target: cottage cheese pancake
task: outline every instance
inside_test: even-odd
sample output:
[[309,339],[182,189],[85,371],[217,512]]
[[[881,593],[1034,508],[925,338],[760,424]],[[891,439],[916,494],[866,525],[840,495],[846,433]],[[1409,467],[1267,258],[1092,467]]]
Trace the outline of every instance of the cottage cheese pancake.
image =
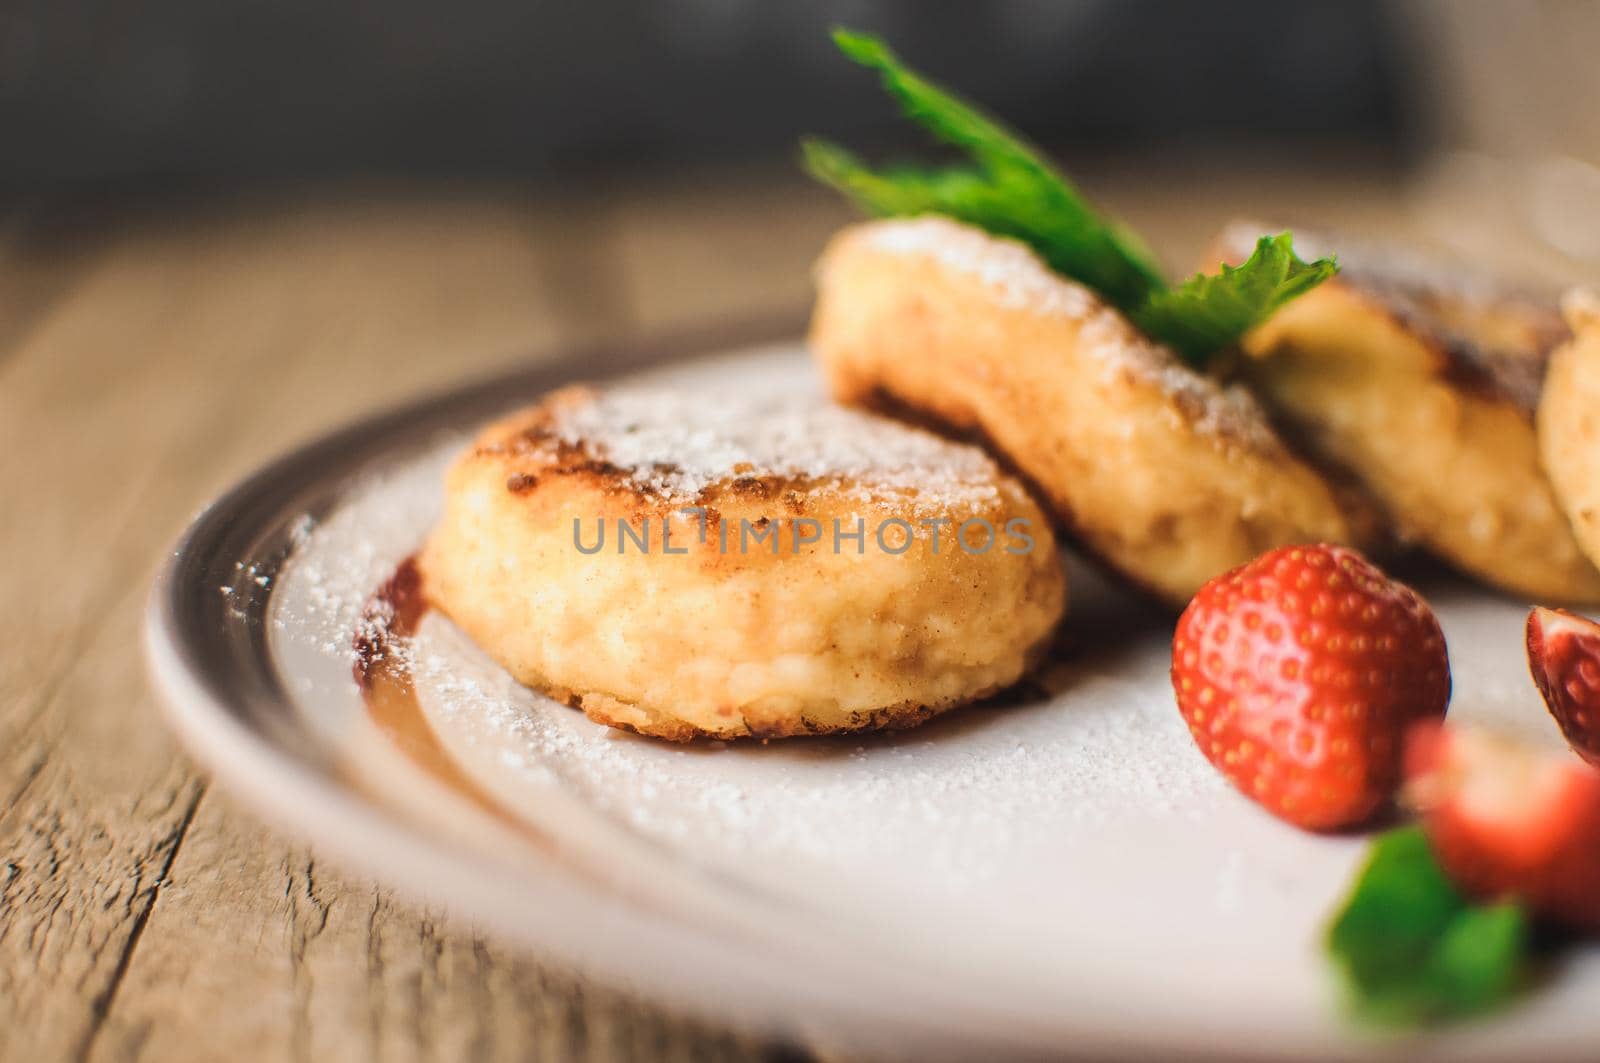
[[820,262],[811,347],[839,400],[911,413],[955,432],[977,434],[1037,486],[1058,519],[1089,551],[1131,580],[1175,602],[1185,601],[1205,581],[1277,545],[1316,541],[1352,542],[1363,527],[1330,484],[1286,449],[1248,394],[1228,390],[1181,364],[1169,350],[1144,336],[1090,289],[1052,273],[1028,247],[943,218],[928,217],[853,225],[837,235]]
[[1593,565],[1600,566],[1600,297],[1587,290],[1574,290],[1563,300],[1562,309],[1574,336],[1553,353],[1537,414],[1537,427],[1543,463],[1576,536]]
[[1065,606],[1065,580],[1047,519],[1019,484],[979,451],[885,419],[820,402],[650,391],[601,392],[581,387],[556,391],[539,404],[487,427],[448,475],[444,515],[419,558],[428,598],[521,681],[568,701],[598,721],[668,739],[786,736],[905,727],[1014,683],[1041,650]]
[[[1243,339],[1242,373],[1255,392],[1319,459],[1353,473],[1381,504],[1399,534],[1490,585],[1543,601],[1600,601],[1600,569],[1585,556],[1541,462],[1534,415],[1551,351],[1569,335],[1554,300],[1517,292],[1496,279],[1401,248],[1366,246],[1340,239],[1340,274],[1292,302]],[[1216,259],[1241,260],[1256,224],[1232,225],[1218,241]],[[1319,241],[1302,234],[1301,240],[1314,251]]]

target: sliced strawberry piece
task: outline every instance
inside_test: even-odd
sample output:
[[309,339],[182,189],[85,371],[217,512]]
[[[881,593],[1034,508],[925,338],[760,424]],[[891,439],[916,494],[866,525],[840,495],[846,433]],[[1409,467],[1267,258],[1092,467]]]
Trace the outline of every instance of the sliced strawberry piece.
[[1417,719],[1444,716],[1451,688],[1444,638],[1433,612],[1412,589],[1396,582],[1350,548],[1318,545],[1276,549],[1202,587],[1179,620],[1173,646],[1172,676],[1178,707],[1200,749],[1241,791],[1284,820],[1309,829],[1337,829],[1363,822],[1390,800],[1399,782],[1405,730]]
[[1537,607],[1529,615],[1526,631],[1528,655],[1531,673],[1548,707],[1574,751],[1591,764],[1600,767],[1600,624],[1565,610]]
[[1473,897],[1491,900],[1514,897],[1545,918],[1581,930],[1600,930],[1600,772],[1564,753],[1543,752],[1483,729],[1426,722],[1415,726],[1407,742],[1404,801],[1418,811],[1436,859],[1459,889]]

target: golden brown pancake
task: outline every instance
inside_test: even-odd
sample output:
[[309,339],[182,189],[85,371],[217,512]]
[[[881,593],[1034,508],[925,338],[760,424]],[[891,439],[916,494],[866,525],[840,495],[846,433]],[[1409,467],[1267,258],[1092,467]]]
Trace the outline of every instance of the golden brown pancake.
[[599,722],[668,739],[770,737],[906,727],[1015,683],[1040,652],[1065,606],[1065,578],[1047,520],[1020,484],[979,451],[894,422],[811,399],[772,400],[645,391],[600,392],[580,387],[555,392],[537,405],[486,427],[448,475],[444,514],[419,559],[428,598],[519,680],[571,703]]
[[[1540,462],[1534,415],[1549,353],[1567,334],[1553,302],[1515,292],[1495,280],[1410,254],[1361,247],[1343,240],[1327,249],[1296,232],[1303,253],[1339,252],[1340,274],[1290,303],[1245,338],[1241,370],[1248,383],[1311,454],[1357,477],[1386,510],[1398,533],[1486,583],[1540,600],[1589,601],[1600,599],[1600,570],[1583,554]],[[1247,255],[1260,226],[1239,223],[1220,239],[1216,258],[1235,261]]]
[[1600,565],[1600,296],[1582,290],[1569,293],[1561,305],[1573,337],[1553,352],[1538,411],[1537,424],[1542,460],[1576,537],[1593,564]]
[[1354,542],[1360,525],[1327,481],[1285,447],[1251,397],[1186,368],[1171,351],[1147,338],[1089,289],[1052,273],[1028,247],[947,219],[927,217],[856,224],[837,234],[819,263],[810,345],[837,399],[927,419],[947,431],[980,437],[1037,488],[1063,526],[1094,555],[1134,582],[1174,602],[1185,602],[1204,582],[1276,546],[1315,541]]

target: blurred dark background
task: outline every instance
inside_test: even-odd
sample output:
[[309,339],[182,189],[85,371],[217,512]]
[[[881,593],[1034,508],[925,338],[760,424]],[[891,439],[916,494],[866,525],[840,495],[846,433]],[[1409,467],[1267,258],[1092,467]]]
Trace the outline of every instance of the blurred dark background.
[[908,141],[872,80],[833,52],[826,27],[840,22],[884,33],[913,63],[979,99],[1041,142],[1083,154],[1316,147],[1403,161],[1428,119],[1417,95],[1417,22],[1375,2],[1026,0],[985,3],[783,3],[730,0],[619,0],[601,3],[252,0],[160,0],[136,5],[104,0],[10,0],[0,12],[0,135],[6,147],[0,181],[7,191],[135,187],[172,182],[222,184],[372,175],[532,176],[784,156],[800,132],[821,132],[893,147]]

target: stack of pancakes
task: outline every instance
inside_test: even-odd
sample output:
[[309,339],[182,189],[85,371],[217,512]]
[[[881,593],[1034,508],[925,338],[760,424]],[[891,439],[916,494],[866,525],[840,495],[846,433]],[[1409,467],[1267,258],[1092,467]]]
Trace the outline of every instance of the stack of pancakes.
[[[568,701],[602,722],[668,739],[765,737],[902,727],[1013,684],[1041,654],[1067,600],[1056,531],[1137,587],[1179,605],[1209,579],[1289,542],[1337,542],[1380,551],[1415,544],[1490,585],[1542,600],[1600,602],[1600,302],[1573,296],[1566,310],[1439,268],[1341,248],[1344,271],[1289,305],[1245,338],[1232,385],[1187,366],[1087,288],[1052,272],[1025,246],[940,217],[855,224],[837,235],[818,266],[812,353],[839,405],[569,389],[486,429],[449,475],[445,514],[420,559],[430,599],[522,681]],[[1249,251],[1236,228],[1218,240],[1216,258],[1233,262]]]

